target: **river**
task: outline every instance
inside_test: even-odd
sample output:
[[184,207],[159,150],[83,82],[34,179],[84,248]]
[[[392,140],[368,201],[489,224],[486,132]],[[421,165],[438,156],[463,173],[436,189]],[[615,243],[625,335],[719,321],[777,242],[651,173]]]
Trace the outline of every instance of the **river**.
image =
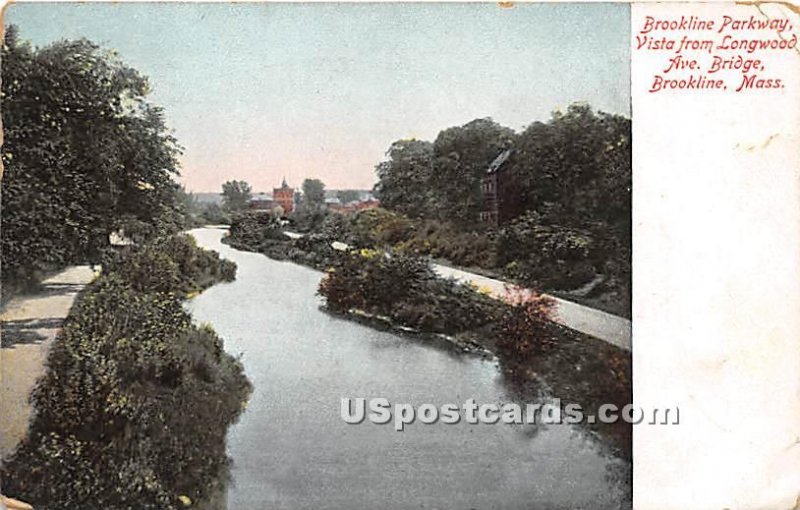
[[233,460],[232,481],[227,494],[228,509],[504,509],[585,509],[626,508],[622,502],[629,488],[622,462],[606,454],[594,438],[572,425],[443,424],[413,423],[398,433],[391,424],[377,425],[367,420],[358,425],[344,423],[340,416],[341,397],[385,397],[392,403],[460,404],[470,397],[483,404],[514,402],[494,362],[375,329],[325,313],[315,292],[322,273],[295,264],[271,260],[264,255],[235,250],[220,242],[225,230],[208,228],[191,231],[200,245],[238,263],[237,281],[215,285],[188,304],[197,322],[209,322],[225,340],[228,352],[240,355],[254,389],[246,411],[228,434],[228,451]]

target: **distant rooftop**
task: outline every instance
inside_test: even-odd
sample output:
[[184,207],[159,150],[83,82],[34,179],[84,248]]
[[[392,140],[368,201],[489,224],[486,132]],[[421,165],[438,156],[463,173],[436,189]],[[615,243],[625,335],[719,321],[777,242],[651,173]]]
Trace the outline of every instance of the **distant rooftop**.
[[513,151],[512,149],[506,149],[497,156],[489,165],[487,170],[487,174],[491,174],[497,172],[502,166],[509,158]]

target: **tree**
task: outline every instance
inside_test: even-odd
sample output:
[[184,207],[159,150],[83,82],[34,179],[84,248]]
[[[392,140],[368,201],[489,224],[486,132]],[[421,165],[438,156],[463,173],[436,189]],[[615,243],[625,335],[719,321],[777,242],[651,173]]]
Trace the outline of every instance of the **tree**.
[[303,207],[309,210],[318,210],[324,208],[325,204],[325,185],[321,180],[312,178],[310,179],[305,179],[302,184],[303,195],[302,202]]
[[19,40],[17,27],[10,26],[6,32],[2,52],[2,78],[4,143],[2,155],[5,172],[3,180],[2,255],[4,283],[29,280],[42,270],[74,262],[99,262],[107,250],[109,233],[122,228],[150,236],[182,228],[182,207],[177,197],[179,187],[173,179],[177,174],[177,158],[181,149],[166,127],[161,109],[147,101],[149,86],[147,79],[120,61],[115,53],[103,50],[88,40],[61,41],[39,49]]
[[358,201],[361,197],[361,193],[359,190],[355,190],[349,189],[351,190],[337,190],[337,198],[340,200],[342,204],[346,204],[350,202]]
[[472,120],[463,126],[448,128],[439,133],[433,145],[434,171],[431,176],[430,186],[433,191],[438,215],[441,219],[448,220],[470,229],[476,225],[483,203],[481,191],[481,181],[486,172],[488,165],[504,150],[511,147],[515,135],[512,129],[500,125],[489,118]]
[[240,211],[246,209],[251,197],[251,186],[245,181],[234,180],[225,182],[222,186],[223,206],[228,212]]
[[327,214],[325,202],[325,185],[321,180],[312,178],[310,179],[305,179],[302,184],[302,194],[297,207],[292,216],[295,228],[300,231],[304,232],[315,231],[319,229],[324,221]]
[[[523,263],[541,272],[548,263],[563,263],[570,257],[548,255],[548,250],[579,244],[592,247],[584,260],[562,264],[563,269],[550,271],[552,277],[576,284],[590,280],[593,275],[583,267],[588,264],[608,278],[604,287],[620,294],[622,302],[628,303],[630,298],[631,200],[631,120],[623,116],[594,111],[586,104],[573,104],[564,112],[555,112],[547,123],[537,122],[530,125],[517,137],[514,156],[507,174],[517,198],[512,216],[531,211],[533,215],[520,216],[520,222],[530,224],[524,228],[554,235],[524,235],[535,245],[528,248],[529,255]],[[516,241],[504,244],[502,234],[500,253],[505,253]],[[509,229],[516,229],[520,226],[512,223]]]
[[526,210],[534,210],[543,216],[544,221],[562,224],[582,225],[593,221],[624,228],[630,223],[631,197],[631,120],[618,115],[595,112],[586,104],[572,104],[565,113],[555,112],[548,123],[536,122],[527,127],[517,138],[514,161],[510,169],[510,176],[520,197],[518,214]]
[[413,218],[429,217],[432,213],[432,203],[431,178],[433,171],[433,146],[429,141],[413,140],[399,140],[393,143],[386,153],[387,159],[376,166],[378,181],[374,190],[377,197],[381,202],[382,207],[395,212],[401,213]]

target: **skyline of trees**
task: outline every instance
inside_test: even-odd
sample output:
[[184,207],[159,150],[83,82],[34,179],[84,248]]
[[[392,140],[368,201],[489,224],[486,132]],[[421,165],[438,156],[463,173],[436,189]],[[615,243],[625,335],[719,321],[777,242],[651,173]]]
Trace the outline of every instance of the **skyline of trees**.
[[631,171],[631,120],[623,116],[593,111],[589,105],[577,103],[569,106],[565,112],[555,111],[547,122],[534,122],[518,133],[487,118],[474,120],[464,125],[443,129],[434,142],[414,139],[398,140],[392,143],[386,153],[387,159],[378,163],[375,168],[378,181],[373,189],[385,208],[412,217],[453,222],[467,228],[476,228],[483,204],[481,181],[492,161],[506,149],[512,149],[512,154],[503,172],[513,191],[506,202],[512,218],[534,209],[548,221],[574,224],[601,221],[624,227],[630,215]]

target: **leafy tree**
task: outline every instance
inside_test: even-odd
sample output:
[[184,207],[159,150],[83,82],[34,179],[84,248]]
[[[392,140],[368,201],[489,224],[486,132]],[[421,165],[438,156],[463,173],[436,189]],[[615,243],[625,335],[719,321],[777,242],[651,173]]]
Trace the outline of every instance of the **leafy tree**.
[[245,181],[232,180],[222,184],[223,207],[230,212],[240,211],[246,209],[251,197],[252,187]]
[[382,207],[395,212],[401,213],[413,218],[426,217],[432,213],[432,201],[431,178],[433,171],[433,146],[429,141],[413,140],[399,140],[392,144],[386,154],[388,159],[376,165],[376,172],[378,176],[378,182],[375,187],[376,196],[381,202]]
[[177,196],[179,188],[173,179],[177,174],[177,158],[181,149],[165,126],[162,109],[147,102],[149,87],[147,79],[120,61],[113,52],[105,51],[87,40],[61,41],[40,49],[19,40],[17,27],[11,26],[6,31],[2,52],[2,86],[4,141],[2,156],[5,172],[3,180],[2,255],[4,284],[34,278],[39,271],[77,261],[99,261],[107,249],[109,233],[119,229],[132,230],[143,236],[154,236],[182,228],[184,214]]
[[303,196],[302,203],[305,208],[312,210],[319,209],[325,207],[325,185],[320,179],[305,179],[302,184]]
[[293,228],[302,232],[316,231],[320,228],[328,213],[325,204],[325,185],[320,179],[305,179],[302,184],[302,192],[298,205],[293,212],[291,216],[293,223]]
[[[619,294],[619,302],[630,303],[631,191],[631,121],[622,116],[593,111],[587,104],[573,104],[564,112],[555,112],[549,122],[532,124],[518,136],[508,178],[512,183],[516,198],[514,216],[530,210],[536,214],[521,217],[522,223],[509,225],[509,231],[526,230],[538,232],[535,236],[523,236],[531,242],[528,258],[520,254],[520,266],[538,269],[540,276],[544,268],[554,264],[563,267],[553,272],[550,277],[575,284],[591,279],[592,274],[587,269],[587,259],[570,261],[560,249],[553,251],[550,246],[572,245],[578,239],[591,239],[591,253],[587,256],[595,270],[608,277],[605,289]],[[506,253],[517,241],[509,243],[503,240],[521,238],[513,235],[500,237],[500,253]],[[558,234],[545,236],[548,231]]]
[[208,203],[203,205],[200,207],[199,218],[200,222],[207,225],[210,224],[214,225],[223,224],[231,224],[231,215],[226,211],[217,203]]
[[503,150],[509,148],[513,144],[514,133],[511,129],[500,125],[489,118],[474,120],[460,127],[451,127],[440,132],[433,145],[433,154],[435,170],[431,175],[430,186],[434,193],[439,217],[469,228],[476,226],[483,203],[481,191],[481,181],[486,172],[488,166]]
[[530,125],[516,140],[514,160],[510,171],[515,190],[520,197],[518,215],[525,210],[534,210],[543,216],[544,221],[562,224],[585,224],[591,222],[599,222],[624,228],[630,222],[631,198],[631,120],[621,116],[604,113],[594,113],[588,105],[572,104],[565,113],[555,112],[548,123],[537,122]]

